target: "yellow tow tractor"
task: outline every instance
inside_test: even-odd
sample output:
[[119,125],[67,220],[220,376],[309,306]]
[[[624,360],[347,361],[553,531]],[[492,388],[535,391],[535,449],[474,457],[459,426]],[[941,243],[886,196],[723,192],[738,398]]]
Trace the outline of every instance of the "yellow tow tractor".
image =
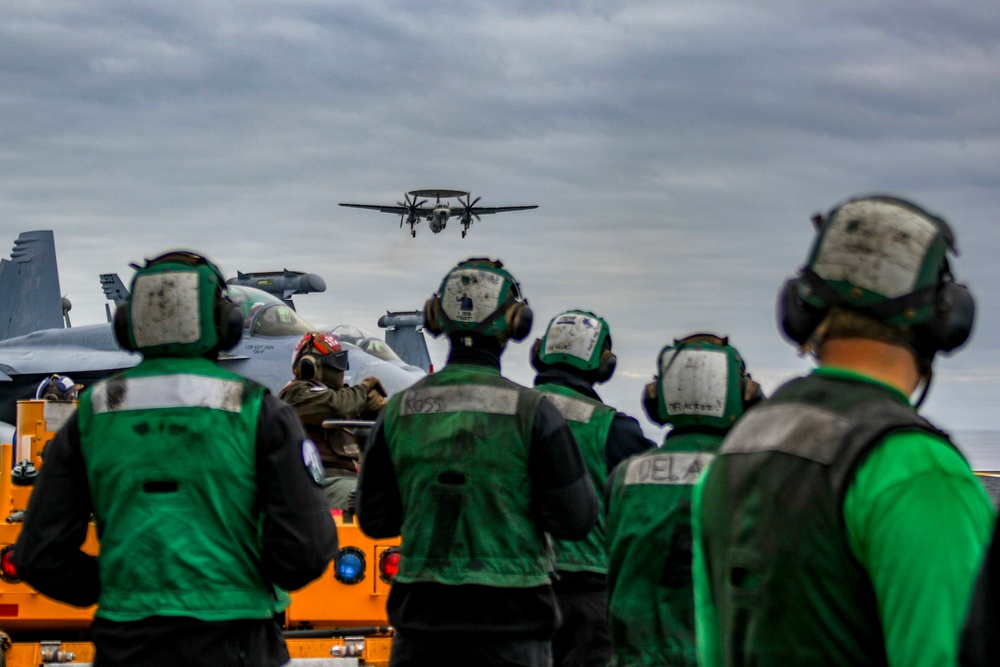
[[[34,667],[53,664],[84,666],[93,662],[94,648],[86,636],[96,607],[77,608],[46,598],[19,580],[11,559],[32,490],[31,483],[43,464],[43,448],[77,407],[73,402],[30,400],[18,402],[15,444],[0,444],[0,532],[0,667]],[[339,554],[320,578],[291,595],[291,602],[282,619],[292,666],[352,667],[389,665],[392,634],[386,614],[386,601],[399,561],[399,539],[373,540],[363,534],[350,513],[332,510],[338,528]],[[94,525],[90,525],[83,550],[94,555],[99,550]]]

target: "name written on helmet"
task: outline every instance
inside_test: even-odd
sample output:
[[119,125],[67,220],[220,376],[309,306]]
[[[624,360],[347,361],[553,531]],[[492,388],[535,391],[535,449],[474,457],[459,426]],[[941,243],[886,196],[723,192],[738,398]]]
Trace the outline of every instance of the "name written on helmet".
[[681,349],[663,355],[661,363],[662,394],[669,413],[673,415],[685,414],[723,417],[725,413],[726,394],[728,382],[728,366],[726,354],[722,351]]

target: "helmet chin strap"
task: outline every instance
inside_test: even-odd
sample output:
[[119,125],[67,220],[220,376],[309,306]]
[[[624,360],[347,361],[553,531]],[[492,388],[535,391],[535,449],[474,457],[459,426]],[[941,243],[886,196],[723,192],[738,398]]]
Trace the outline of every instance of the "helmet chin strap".
[[933,376],[933,371],[929,366],[922,380],[922,388],[918,400],[913,404],[914,410],[919,410],[919,409],[927,397]]

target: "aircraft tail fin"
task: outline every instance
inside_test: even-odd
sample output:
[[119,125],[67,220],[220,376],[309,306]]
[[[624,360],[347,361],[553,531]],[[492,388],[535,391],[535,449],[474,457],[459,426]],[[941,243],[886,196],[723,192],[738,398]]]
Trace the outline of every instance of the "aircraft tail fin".
[[403,311],[395,312],[387,311],[386,315],[379,318],[378,326],[386,329],[386,342],[399,357],[406,363],[420,368],[426,372],[431,372],[431,362],[427,345],[423,333],[424,319],[422,311]]
[[100,274],[100,282],[106,298],[111,301],[117,306],[121,306],[127,300],[129,293],[123,282],[117,274]]
[[16,240],[9,260],[0,260],[0,340],[28,334],[38,330],[64,327],[64,312],[59,280],[53,231],[40,231],[22,232]]

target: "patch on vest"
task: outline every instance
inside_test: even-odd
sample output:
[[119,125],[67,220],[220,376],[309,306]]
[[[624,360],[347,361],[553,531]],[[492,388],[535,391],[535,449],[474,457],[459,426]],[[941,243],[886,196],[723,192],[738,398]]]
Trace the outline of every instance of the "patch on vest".
[[560,316],[547,332],[545,341],[544,355],[563,354],[578,358],[586,362],[590,360],[602,331],[602,325],[598,320],[592,317],[577,313],[569,313]]
[[456,385],[443,387],[427,387],[404,392],[400,409],[400,416],[419,414],[429,414],[463,412],[474,412],[505,415],[513,415],[517,413],[518,391],[513,389],[504,389],[480,385]]
[[199,301],[199,274],[195,271],[173,271],[164,273],[137,276],[130,301],[130,318],[132,331],[137,347],[146,348],[160,345],[197,343],[201,337],[201,329]]
[[310,476],[317,486],[323,487],[325,477],[321,459],[316,446],[314,442],[308,438],[302,441],[302,453],[303,463]]
[[729,366],[726,352],[722,350],[696,349],[682,348],[663,355],[660,370],[662,396],[669,415],[698,415],[721,418],[725,416]]
[[589,403],[559,394],[543,392],[548,399],[553,403],[562,415],[565,420],[583,423],[589,423],[595,410],[595,406]]
[[900,206],[886,202],[865,200],[845,204],[830,221],[812,266],[817,275],[827,280],[843,281],[889,298],[894,298],[913,291],[928,250],[939,232],[934,224],[922,216]]
[[452,321],[466,323],[480,323],[498,309],[500,293],[504,285],[504,278],[496,273],[479,269],[461,269],[450,272],[440,300],[443,310]]
[[665,452],[654,455],[637,457],[628,462],[624,481],[625,485],[651,484],[670,485],[695,485],[699,480],[703,472],[716,456],[710,452]]

